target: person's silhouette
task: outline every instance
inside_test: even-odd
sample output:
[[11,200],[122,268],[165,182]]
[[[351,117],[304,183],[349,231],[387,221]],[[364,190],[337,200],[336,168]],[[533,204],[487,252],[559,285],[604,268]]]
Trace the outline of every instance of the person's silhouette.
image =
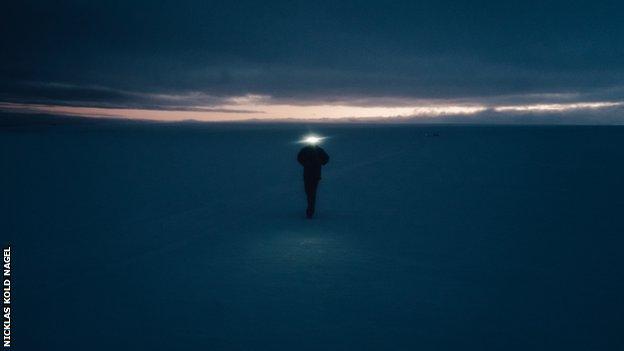
[[306,215],[309,219],[314,215],[315,207],[316,195],[318,184],[321,178],[321,167],[329,162],[329,155],[320,147],[316,145],[307,145],[300,150],[297,157],[298,162],[303,166],[304,172],[303,171],[304,186],[307,197],[307,204]]

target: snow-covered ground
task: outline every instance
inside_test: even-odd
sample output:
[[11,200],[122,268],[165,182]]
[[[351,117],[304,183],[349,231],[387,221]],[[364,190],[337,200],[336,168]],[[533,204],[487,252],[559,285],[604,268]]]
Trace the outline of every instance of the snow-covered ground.
[[[2,243],[11,242],[13,250],[13,341],[16,350],[610,350],[624,349],[624,162],[624,127],[497,127],[380,125],[160,124],[100,122],[0,127],[0,159],[2,187]],[[331,156],[320,183],[317,218],[306,221],[301,169],[295,160],[299,138],[310,130],[328,137],[322,145]]]

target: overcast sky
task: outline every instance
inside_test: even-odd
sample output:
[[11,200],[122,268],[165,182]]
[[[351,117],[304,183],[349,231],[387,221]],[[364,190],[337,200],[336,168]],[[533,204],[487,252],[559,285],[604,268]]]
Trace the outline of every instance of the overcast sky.
[[72,114],[164,119],[324,118],[355,117],[463,117],[473,120],[533,114],[573,120],[578,117],[624,124],[624,27],[622,2],[528,1],[262,1],[39,1],[6,1],[0,14],[0,109],[16,111],[48,111]]

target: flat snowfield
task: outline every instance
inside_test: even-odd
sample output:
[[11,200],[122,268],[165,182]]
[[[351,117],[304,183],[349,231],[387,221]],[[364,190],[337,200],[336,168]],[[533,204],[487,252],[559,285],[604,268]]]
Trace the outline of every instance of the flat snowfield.
[[[12,244],[12,342],[16,350],[536,350],[624,350],[624,127],[508,127],[383,125],[164,124],[107,122],[0,125],[1,206],[2,244]],[[310,131],[328,137],[322,145],[332,158],[323,171],[315,219],[307,220],[297,140]]]

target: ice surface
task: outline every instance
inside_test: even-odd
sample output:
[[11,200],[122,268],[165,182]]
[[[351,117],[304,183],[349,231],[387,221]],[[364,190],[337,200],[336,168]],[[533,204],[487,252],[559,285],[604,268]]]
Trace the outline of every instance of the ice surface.
[[[2,241],[13,245],[14,279],[13,343],[20,350],[619,350],[624,347],[624,288],[623,235],[624,127],[531,127],[266,125],[101,123],[0,126],[0,159],[2,170]],[[317,218],[306,221],[301,170],[295,159],[301,137],[311,131],[327,137],[322,145],[331,156],[320,183]]]

